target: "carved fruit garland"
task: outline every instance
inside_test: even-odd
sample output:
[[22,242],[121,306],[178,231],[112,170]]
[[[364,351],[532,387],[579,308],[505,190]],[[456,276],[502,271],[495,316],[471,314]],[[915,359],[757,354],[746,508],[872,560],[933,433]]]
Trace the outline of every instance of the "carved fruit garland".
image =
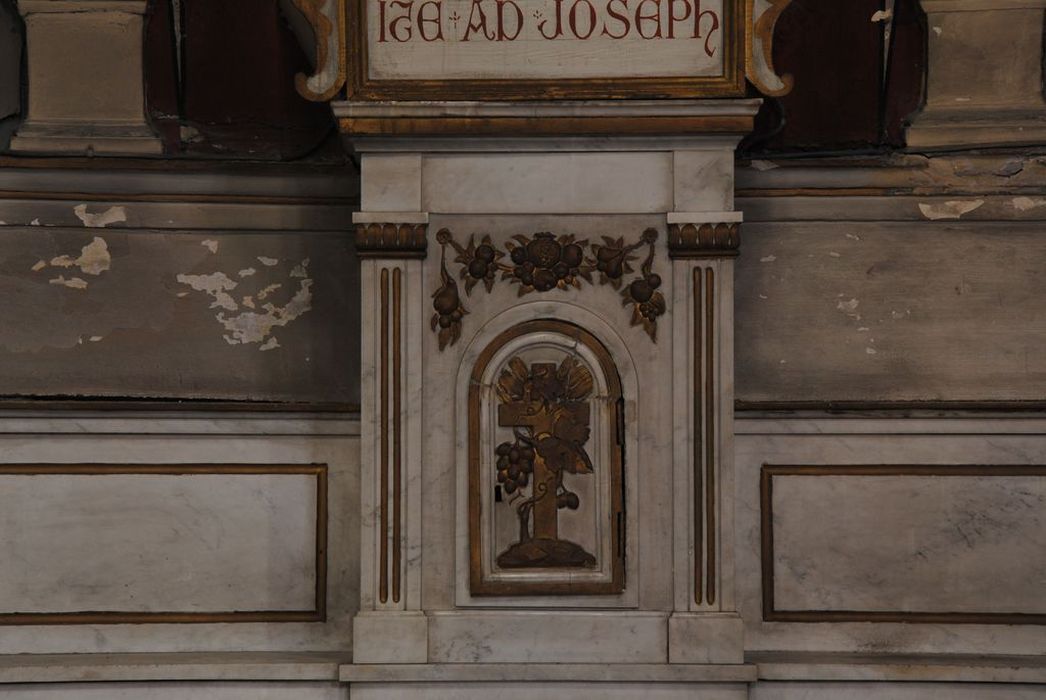
[[[467,312],[460,299],[457,283],[448,271],[446,260],[448,245],[457,253],[454,262],[460,264],[459,277],[464,283],[466,295],[470,295],[476,285],[482,283],[487,292],[491,292],[498,279],[518,286],[518,296],[557,289],[582,288],[582,283],[609,285],[621,293],[623,306],[632,306],[631,325],[640,326],[656,342],[657,320],[667,309],[663,294],[658,290],[662,283],[661,277],[652,271],[657,230],[647,229],[636,243],[626,244],[624,238],[602,237],[602,245],[578,239],[568,234],[557,236],[548,232],[513,236],[500,251],[488,235],[484,235],[477,246],[472,235],[464,246],[455,241],[449,230],[441,229],[435,238],[441,246],[441,286],[433,295],[435,312],[431,324],[434,331],[438,329],[440,350],[460,339],[461,320]],[[625,277],[634,273],[635,252],[645,246],[648,250],[638,275],[626,285]]]

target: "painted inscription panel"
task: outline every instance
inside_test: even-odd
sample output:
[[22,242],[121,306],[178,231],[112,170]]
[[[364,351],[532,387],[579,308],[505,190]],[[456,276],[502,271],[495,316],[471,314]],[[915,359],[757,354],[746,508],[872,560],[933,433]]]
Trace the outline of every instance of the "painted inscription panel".
[[[364,55],[357,65],[363,74],[357,77],[357,90],[367,95],[377,85],[397,80],[396,96],[410,96],[411,86],[434,87],[431,83],[476,87],[468,95],[480,99],[513,95],[559,97],[603,91],[608,96],[630,91],[661,96],[667,92],[679,94],[722,94],[739,90],[738,64],[740,5],[736,0],[358,0],[355,18],[357,36]],[[644,87],[627,81],[654,81]],[[581,81],[606,81],[595,86]]]

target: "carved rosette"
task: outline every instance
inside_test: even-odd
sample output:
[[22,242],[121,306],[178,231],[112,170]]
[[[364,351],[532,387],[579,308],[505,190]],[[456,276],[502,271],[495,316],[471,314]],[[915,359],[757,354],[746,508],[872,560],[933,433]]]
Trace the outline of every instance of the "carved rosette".
[[668,247],[670,257],[674,259],[685,258],[730,257],[737,256],[740,243],[740,222],[724,222],[722,223],[702,223],[670,224],[668,232]]
[[[519,296],[556,290],[583,289],[583,283],[608,285],[619,292],[623,306],[632,308],[631,325],[640,327],[656,342],[657,320],[668,308],[661,290],[662,277],[653,271],[654,247],[658,234],[655,229],[647,229],[635,243],[626,243],[624,238],[602,237],[603,243],[591,243],[568,234],[557,236],[548,232],[514,236],[500,250],[487,234],[477,244],[472,236],[466,245],[459,244],[446,228],[437,233],[437,241],[441,246],[440,286],[433,294],[434,314],[431,321],[432,329],[439,333],[440,350],[458,341],[463,316],[468,313],[463,304],[457,283],[447,267],[447,248],[451,248],[456,254],[453,262],[460,264],[458,277],[463,281],[467,296],[480,282],[489,293],[499,281],[516,286]],[[637,259],[636,252],[644,248],[647,252],[637,272],[634,265]]]
[[425,258],[427,246],[427,224],[363,223],[355,225],[355,244],[358,255],[362,258]]

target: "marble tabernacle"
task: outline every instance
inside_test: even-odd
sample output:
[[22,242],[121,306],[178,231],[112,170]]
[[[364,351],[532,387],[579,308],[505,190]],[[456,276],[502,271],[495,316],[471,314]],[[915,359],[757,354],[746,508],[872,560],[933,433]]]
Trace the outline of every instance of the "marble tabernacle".
[[361,610],[354,623],[354,664],[595,663],[688,664],[693,674],[681,692],[696,693],[710,671],[743,696],[749,667],[743,663],[742,623],[734,599],[732,489],[732,276],[742,216],[732,208],[732,152],[759,101],[733,99],[724,101],[383,105],[337,103],[334,110],[350,125],[401,110],[437,129],[459,118],[506,114],[572,130],[592,119],[649,120],[707,126],[704,134],[654,133],[618,139],[569,134],[515,137],[349,135],[362,160],[363,198],[355,239],[362,261],[363,349]]
[[[286,0],[313,40],[314,73],[297,77],[299,93],[329,106],[358,168],[314,169],[310,159],[276,175],[255,163],[233,170],[37,163],[20,154],[0,171],[0,221],[7,245],[1,277],[16,315],[6,326],[4,380],[29,396],[77,383],[76,395],[130,384],[124,365],[135,365],[139,400],[192,383],[231,403],[50,404],[5,402],[0,421],[0,687],[5,699],[430,700],[635,700],[1046,700],[1046,420],[1043,416],[1046,164],[1037,151],[1003,150],[1043,142],[1043,0],[922,0],[928,41],[925,106],[905,125],[909,147],[940,151],[734,161],[764,99],[794,87],[772,67],[774,25],[790,0]],[[142,23],[157,19],[142,0],[22,0],[30,97],[11,149],[25,153],[150,155],[160,149],[142,110]],[[795,3],[787,51],[820,50],[799,26],[828,3]],[[858,20],[875,27],[914,8],[886,2]],[[354,399],[360,365],[360,411],[329,398]]]

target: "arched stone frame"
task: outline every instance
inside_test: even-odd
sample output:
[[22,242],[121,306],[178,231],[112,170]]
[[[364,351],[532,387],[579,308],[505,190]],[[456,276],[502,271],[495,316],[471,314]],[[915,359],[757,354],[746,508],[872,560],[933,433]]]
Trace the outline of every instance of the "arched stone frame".
[[500,585],[483,591],[474,591],[472,587],[470,476],[469,400],[475,372],[498,362],[496,355],[513,355],[516,349],[529,346],[528,339],[538,334],[558,334],[574,343],[594,344],[604,355],[604,364],[595,359],[596,353],[587,350],[602,375],[612,369],[614,392],[622,397],[617,409],[624,418],[620,426],[623,437],[622,457],[638,454],[638,380],[633,359],[619,335],[602,318],[575,304],[556,301],[541,301],[518,305],[493,317],[474,335],[463,353],[457,376],[456,464],[458,505],[456,512],[457,548],[456,603],[461,606],[510,607],[574,607],[635,608],[639,600],[638,524],[639,473],[623,459],[619,482],[621,539],[613,546],[618,547],[618,586],[602,585],[547,586],[529,590]]

